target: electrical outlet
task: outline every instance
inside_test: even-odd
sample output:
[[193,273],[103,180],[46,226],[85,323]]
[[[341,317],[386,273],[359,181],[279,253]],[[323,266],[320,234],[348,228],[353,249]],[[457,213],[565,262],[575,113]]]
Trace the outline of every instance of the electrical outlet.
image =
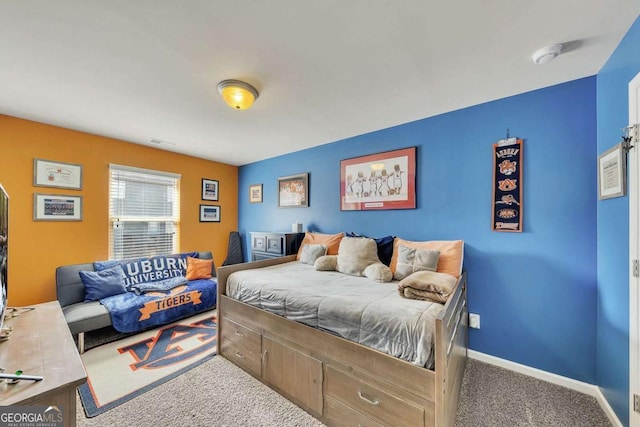
[[472,328],[476,329],[480,329],[480,315],[478,314],[473,313],[469,313],[469,327]]

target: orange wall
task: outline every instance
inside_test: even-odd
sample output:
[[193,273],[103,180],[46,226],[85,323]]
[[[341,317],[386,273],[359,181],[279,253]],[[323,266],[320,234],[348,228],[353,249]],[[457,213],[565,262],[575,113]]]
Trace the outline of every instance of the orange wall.
[[[213,251],[216,266],[221,265],[226,256],[229,232],[237,229],[238,213],[238,167],[183,155],[67,129],[0,115],[0,181],[10,195],[9,246],[9,305],[22,306],[56,299],[55,270],[57,266],[108,259],[108,176],[110,163],[170,172],[181,174],[181,222],[180,251]],[[33,193],[78,195],[83,197],[83,220],[78,222],[33,221]],[[33,158],[79,164],[83,166],[83,190],[73,190],[33,186]],[[221,206],[221,223],[199,223],[199,204],[217,204]],[[219,180],[219,202],[201,201],[201,178]]]

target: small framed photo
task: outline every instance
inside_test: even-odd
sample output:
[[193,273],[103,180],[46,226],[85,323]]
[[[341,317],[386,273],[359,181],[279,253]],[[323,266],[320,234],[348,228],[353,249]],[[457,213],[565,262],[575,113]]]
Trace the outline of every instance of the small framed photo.
[[78,190],[82,189],[82,166],[78,164],[64,163],[34,158],[34,167],[33,186],[62,188]]
[[308,173],[302,173],[278,178],[278,208],[301,207],[308,207]]
[[58,195],[34,193],[34,200],[33,221],[82,221],[82,196]]
[[626,192],[626,159],[621,144],[618,143],[600,155],[598,159],[598,194],[600,200],[618,197],[625,196]]
[[263,201],[263,185],[261,184],[254,184],[249,186],[249,202],[252,203],[262,203]]
[[217,205],[200,205],[200,219],[199,217],[200,222],[221,222],[221,207]]
[[202,193],[201,200],[218,201],[219,199],[219,182],[216,180],[207,179],[203,178],[202,181]]

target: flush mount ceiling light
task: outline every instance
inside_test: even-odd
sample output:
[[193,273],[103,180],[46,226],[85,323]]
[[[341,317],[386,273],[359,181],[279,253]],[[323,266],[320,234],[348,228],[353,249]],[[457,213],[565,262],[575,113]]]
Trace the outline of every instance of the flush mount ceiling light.
[[229,79],[231,80],[224,80],[218,84],[218,90],[224,100],[232,109],[243,110],[250,108],[257,97],[258,99],[258,92],[254,87],[247,83],[237,80]]
[[562,44],[554,44],[556,45],[547,46],[542,48],[538,50],[532,55],[532,59],[535,64],[544,64],[549,62],[559,55],[561,52],[563,47]]

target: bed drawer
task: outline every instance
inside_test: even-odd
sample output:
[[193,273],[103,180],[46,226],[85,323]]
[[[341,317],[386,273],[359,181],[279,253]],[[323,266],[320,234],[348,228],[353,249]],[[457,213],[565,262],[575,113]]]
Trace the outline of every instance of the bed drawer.
[[424,425],[424,410],[393,395],[378,389],[339,371],[327,365],[325,380],[325,391],[327,396],[337,399],[349,407],[365,415],[381,421],[383,424],[394,425],[420,426]]
[[333,426],[356,427],[356,426],[367,427],[383,427],[383,425],[360,413],[349,407],[337,400],[327,396],[325,399],[325,412],[324,417],[329,424]]
[[228,340],[232,341],[241,346],[254,353],[259,354],[261,353],[261,335],[256,332],[237,323],[224,317],[221,320],[221,334],[223,342]]
[[241,366],[242,368],[259,377],[261,376],[261,358],[260,353],[255,353],[249,350],[235,342],[228,340],[223,340],[221,344],[221,352],[224,357]]

